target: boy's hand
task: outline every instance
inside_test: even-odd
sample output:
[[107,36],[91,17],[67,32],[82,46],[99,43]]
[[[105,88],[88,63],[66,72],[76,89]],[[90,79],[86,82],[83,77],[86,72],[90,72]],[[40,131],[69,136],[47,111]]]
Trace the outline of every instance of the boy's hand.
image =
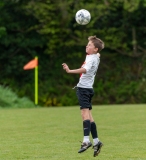
[[68,74],[70,70],[67,64],[65,63],[62,64],[64,71],[65,69]]

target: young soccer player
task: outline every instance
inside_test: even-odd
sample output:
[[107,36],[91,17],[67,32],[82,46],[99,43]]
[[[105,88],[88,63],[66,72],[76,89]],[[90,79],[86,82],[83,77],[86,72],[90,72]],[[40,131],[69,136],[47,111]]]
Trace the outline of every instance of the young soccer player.
[[77,69],[71,70],[66,63],[64,63],[62,64],[63,68],[67,73],[76,74],[80,74],[80,78],[78,83],[76,87],[77,87],[77,91],[76,92],[78,99],[80,107],[82,119],[83,121],[83,132],[84,136],[83,138],[83,142],[80,149],[79,149],[78,153],[81,153],[85,151],[90,147],[92,146],[92,144],[89,139],[90,130],[93,140],[93,146],[94,152],[93,156],[95,157],[99,154],[100,150],[103,145],[101,141],[99,141],[97,131],[96,123],[95,123],[91,112],[92,108],[92,104],[91,101],[94,94],[93,86],[94,82],[94,80],[98,67],[100,60],[100,56],[99,52],[104,48],[104,42],[95,36],[91,36],[89,37],[88,38],[88,43],[86,47],[86,53],[87,53],[85,61],[81,68]]

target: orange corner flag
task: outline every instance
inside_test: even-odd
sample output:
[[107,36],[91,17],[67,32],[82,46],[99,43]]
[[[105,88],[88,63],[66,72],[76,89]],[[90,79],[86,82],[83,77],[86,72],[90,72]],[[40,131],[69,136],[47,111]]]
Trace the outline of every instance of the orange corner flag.
[[38,65],[38,59],[36,58],[32,60],[27,63],[23,68],[24,70],[33,69]]

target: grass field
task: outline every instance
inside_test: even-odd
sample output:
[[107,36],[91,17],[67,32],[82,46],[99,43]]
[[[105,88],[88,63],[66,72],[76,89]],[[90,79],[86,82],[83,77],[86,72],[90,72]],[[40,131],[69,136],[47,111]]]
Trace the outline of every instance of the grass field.
[[93,149],[89,148],[85,153],[79,154],[77,152],[80,147],[80,141],[82,141],[82,123],[80,115],[80,111],[78,106],[74,107],[43,108],[19,109],[0,109],[0,160],[37,160],[35,159],[44,160],[89,160],[93,159],[104,160],[146,160],[146,105],[108,105],[106,106],[93,106],[93,114],[94,118],[97,123],[98,127],[98,131],[100,140],[104,143],[104,145],[98,157],[93,157]]

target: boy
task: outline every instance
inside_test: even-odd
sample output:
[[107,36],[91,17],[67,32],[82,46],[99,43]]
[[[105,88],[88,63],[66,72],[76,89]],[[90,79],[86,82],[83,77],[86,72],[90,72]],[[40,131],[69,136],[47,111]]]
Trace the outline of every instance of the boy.
[[104,42],[95,36],[90,36],[88,39],[88,43],[86,47],[86,53],[87,53],[85,61],[81,68],[72,70],[71,71],[66,63],[63,63],[62,65],[64,70],[68,73],[76,74],[80,74],[80,78],[78,83],[76,87],[77,87],[77,91],[76,92],[78,99],[80,107],[82,119],[83,121],[83,132],[84,136],[83,138],[83,142],[79,151],[77,152],[80,153],[81,153],[85,151],[90,147],[92,146],[92,144],[89,139],[90,130],[93,140],[93,146],[94,152],[93,156],[95,157],[99,154],[100,150],[103,145],[102,142],[99,141],[97,132],[96,123],[95,123],[91,113],[92,107],[91,101],[94,94],[93,86],[94,82],[94,80],[98,67],[100,60],[100,56],[99,52],[104,48]]

